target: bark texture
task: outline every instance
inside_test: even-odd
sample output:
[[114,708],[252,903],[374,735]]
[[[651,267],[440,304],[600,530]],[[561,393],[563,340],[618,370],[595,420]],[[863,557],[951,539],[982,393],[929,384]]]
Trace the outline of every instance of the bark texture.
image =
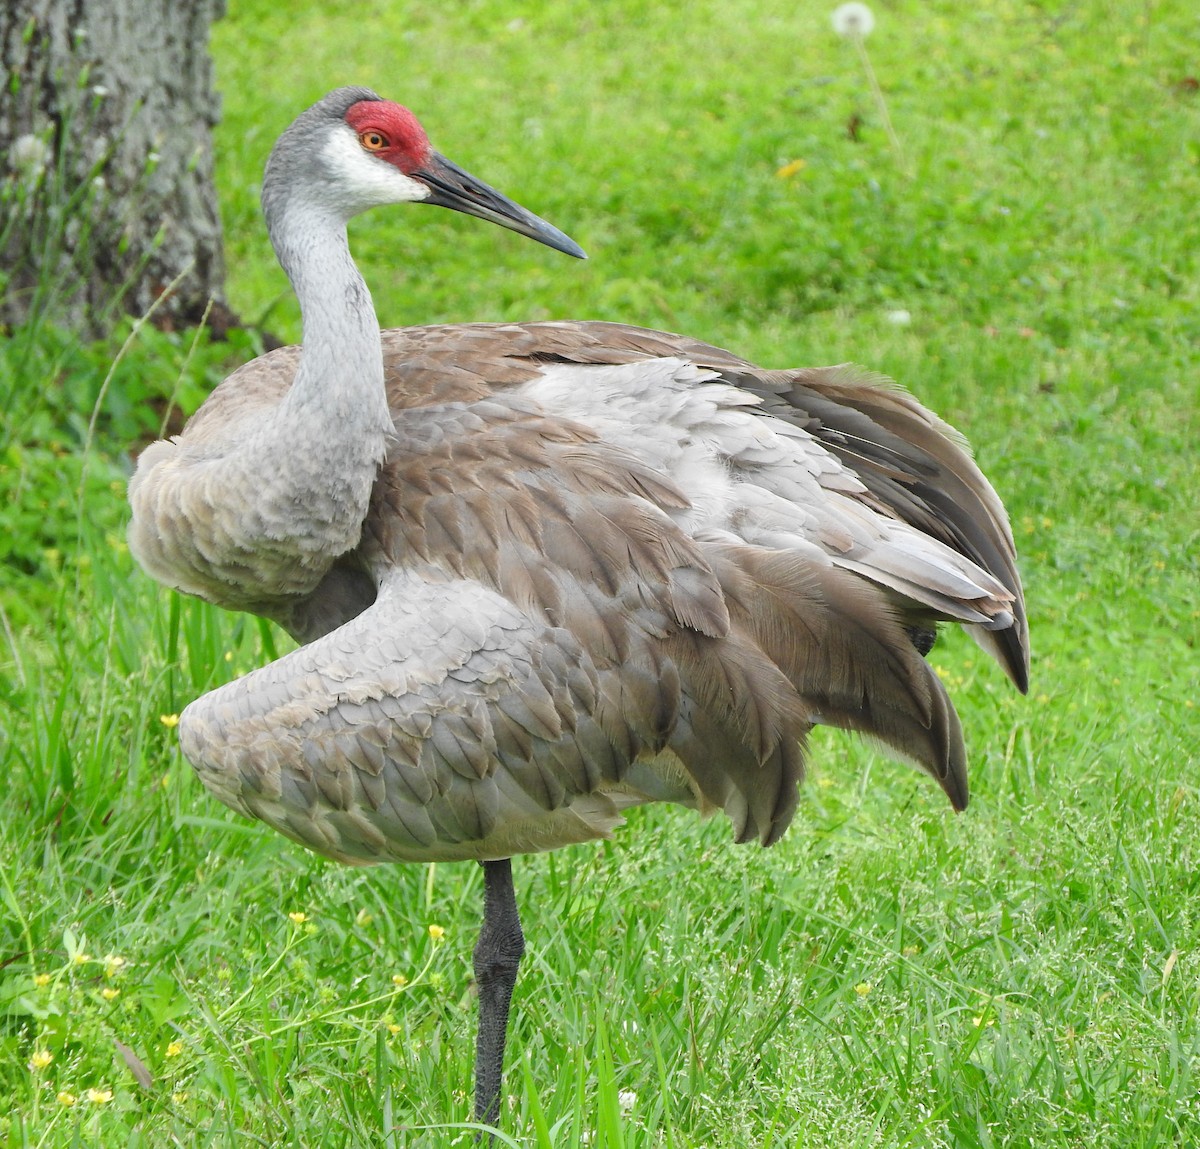
[[8,80],[0,91],[0,324],[15,324],[42,313],[91,335],[103,334],[117,310],[143,314],[181,273],[185,273],[156,314],[161,324],[196,322],[210,299],[221,300],[224,272],[220,223],[212,177],[211,129],[220,115],[208,50],[209,26],[224,12],[224,0],[5,0],[0,7],[0,63]]

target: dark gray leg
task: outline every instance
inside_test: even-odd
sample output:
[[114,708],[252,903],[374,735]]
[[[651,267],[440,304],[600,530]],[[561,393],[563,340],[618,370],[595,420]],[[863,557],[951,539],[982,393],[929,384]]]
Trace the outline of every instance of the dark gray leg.
[[513,887],[510,859],[483,862],[485,877],[483,926],[474,951],[474,971],[478,990],[479,1012],[475,1077],[475,1119],[493,1125],[498,1118],[509,1007],[524,943]]

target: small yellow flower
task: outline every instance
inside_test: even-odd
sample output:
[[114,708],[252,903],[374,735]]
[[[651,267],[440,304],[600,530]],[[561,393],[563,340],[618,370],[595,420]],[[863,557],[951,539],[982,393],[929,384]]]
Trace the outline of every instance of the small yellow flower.
[[902,952],[903,956],[909,957],[917,955],[920,951],[920,947],[916,945],[908,945],[903,948]]
[[428,932],[431,939],[435,942],[439,942],[444,939],[445,933],[444,928],[439,925],[431,924],[428,928]]
[[981,1016],[977,1016],[972,1019],[974,1027],[987,1026],[995,1026],[995,1018],[992,1016],[985,1018]]
[[105,976],[111,978],[127,963],[125,958],[119,955],[113,954],[109,954],[104,958],[105,970]]
[[41,1049],[34,1052],[31,1059],[30,1066],[34,1071],[40,1071],[50,1065],[53,1060],[53,1055],[49,1050]]
[[178,1105],[184,1104],[189,1099],[189,1093],[185,1091],[177,1091],[172,1094],[172,1102]]
[[399,988],[402,988],[408,984],[408,979],[403,973],[397,973],[392,976],[392,981],[395,986]]
[[106,1104],[112,1100],[114,1095],[112,1090],[91,1088],[87,1092],[87,1099],[94,1104],[101,1105]]
[[394,1036],[401,1032],[401,1027],[400,1025],[393,1023],[387,1025],[388,1033]]
[[76,1095],[64,1090],[57,1093],[57,1100],[59,1104],[65,1107],[70,1107],[75,1105],[77,1100]]
[[786,179],[796,175],[806,167],[806,161],[803,159],[795,159],[780,167],[775,174],[777,178]]
[[120,995],[121,991],[114,987],[104,987],[101,991],[101,996],[107,1001],[113,1001]]
[[364,908],[358,911],[355,920],[355,924],[360,927],[364,927],[370,924],[373,920],[373,915]]
[[73,961],[75,965],[81,965],[91,961],[92,960],[91,955],[84,952],[79,952],[74,955]]
[[166,1056],[170,1058],[176,1057],[182,1054],[185,1045],[180,1041],[173,1041],[166,1047]]
[[295,911],[288,914],[289,919],[295,924],[298,925],[302,924],[308,920],[307,915],[303,912]]
[[49,985],[51,980],[51,975],[46,973],[41,973],[34,976],[34,984],[39,988],[43,988]]
[[164,714],[160,715],[160,722],[170,730],[178,726],[180,719],[179,714],[173,713],[171,714]]
[[227,662],[231,662],[233,658],[233,651],[226,651],[224,654],[224,660]]
[[854,986],[855,993],[860,996],[867,996],[872,990],[872,984],[865,982],[860,982]]

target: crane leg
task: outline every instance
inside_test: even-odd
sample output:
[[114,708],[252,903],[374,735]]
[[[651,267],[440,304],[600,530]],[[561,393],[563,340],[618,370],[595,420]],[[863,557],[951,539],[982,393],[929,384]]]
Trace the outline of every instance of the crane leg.
[[484,922],[472,956],[479,1000],[479,1015],[475,1075],[475,1119],[486,1124],[494,1124],[498,1118],[508,1017],[512,993],[525,944],[514,893],[510,859],[484,861]]

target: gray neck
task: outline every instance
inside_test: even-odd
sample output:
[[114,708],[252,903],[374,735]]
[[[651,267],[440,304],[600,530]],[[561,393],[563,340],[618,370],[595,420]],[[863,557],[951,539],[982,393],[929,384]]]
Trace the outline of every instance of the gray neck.
[[299,368],[289,391],[240,452],[262,469],[247,496],[256,508],[255,529],[265,533],[283,565],[292,562],[321,576],[330,561],[358,544],[392,424],[385,392],[380,333],[370,294],[350,255],[344,218],[322,206],[293,200],[267,216],[272,242],[299,298],[303,323],[303,345]]
[[300,302],[303,330],[303,348],[299,370],[279,413],[286,419],[294,419],[310,413],[325,421],[330,435],[343,439],[352,434],[385,435],[392,428],[385,395],[379,327],[370,293],[351,256],[344,221],[320,207],[306,207],[293,202],[278,224],[271,227],[271,242]]

